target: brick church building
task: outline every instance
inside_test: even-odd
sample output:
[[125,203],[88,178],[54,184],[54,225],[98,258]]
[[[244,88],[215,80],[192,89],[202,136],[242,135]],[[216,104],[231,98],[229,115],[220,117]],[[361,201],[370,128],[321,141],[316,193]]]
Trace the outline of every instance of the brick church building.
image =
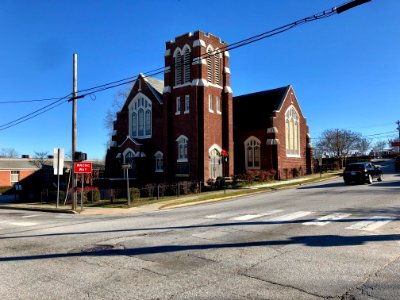
[[170,182],[196,180],[207,182],[208,179],[245,173],[250,170],[275,170],[277,178],[293,177],[295,172],[304,173],[311,171],[311,149],[307,125],[291,86],[232,98],[230,82],[229,52],[224,50],[228,45],[213,35],[198,31],[177,37],[174,41],[166,42],[164,80],[139,75],[114,123],[114,128],[111,143],[106,156],[106,176],[123,178],[122,165],[130,164],[129,177],[141,182]]

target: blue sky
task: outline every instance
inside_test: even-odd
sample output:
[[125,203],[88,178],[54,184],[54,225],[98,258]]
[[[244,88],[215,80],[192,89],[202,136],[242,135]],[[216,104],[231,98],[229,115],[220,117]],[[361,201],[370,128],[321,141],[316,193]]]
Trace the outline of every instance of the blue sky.
[[[61,97],[72,92],[72,55],[78,53],[78,90],[137,75],[163,66],[166,42],[182,34],[198,30],[213,33],[229,44],[342,4],[342,0],[261,0],[233,1],[223,0],[209,3],[189,0],[73,1],[25,1],[1,0],[0,5],[1,46],[0,91],[0,130],[0,148],[13,148],[21,154],[33,155],[36,150],[52,152],[55,147],[64,148],[66,153],[71,152],[71,103],[65,103],[41,115],[7,129],[2,126],[52,102],[5,103],[1,102]],[[234,96],[292,84],[315,141],[324,130],[336,128],[359,132],[375,141],[397,137],[396,122],[400,117],[400,102],[397,89],[400,82],[400,0],[373,0],[347,12],[300,26],[279,35],[230,51],[231,86]],[[78,101],[78,119],[77,150],[87,152],[90,159],[103,158],[106,152],[107,132],[104,123],[106,113],[121,87],[96,94],[95,100],[87,97]]]

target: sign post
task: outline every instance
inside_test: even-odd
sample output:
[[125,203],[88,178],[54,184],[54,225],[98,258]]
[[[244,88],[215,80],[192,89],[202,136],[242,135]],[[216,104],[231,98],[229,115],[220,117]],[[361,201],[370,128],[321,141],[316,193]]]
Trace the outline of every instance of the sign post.
[[92,162],[75,162],[74,165],[74,173],[77,174],[82,174],[82,181],[81,200],[81,210],[83,210],[83,198],[84,180],[85,176],[83,175],[86,173],[92,173]]
[[57,209],[59,205],[60,182],[60,174],[61,176],[63,172],[64,162],[64,149],[62,148],[54,148],[54,156],[53,163],[54,175],[57,175],[57,198],[56,205]]
[[129,164],[124,164],[122,165],[122,169],[126,170],[127,186],[127,194],[128,206],[132,205],[131,204],[130,197],[129,178],[129,169],[131,168],[131,164],[127,163]]

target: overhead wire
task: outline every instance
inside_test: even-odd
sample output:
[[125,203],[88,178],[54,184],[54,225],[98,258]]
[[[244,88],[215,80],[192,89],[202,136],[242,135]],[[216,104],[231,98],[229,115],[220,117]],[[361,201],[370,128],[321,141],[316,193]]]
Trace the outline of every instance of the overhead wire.
[[[302,19],[290,23],[268,31],[261,33],[239,41],[218,49],[211,54],[207,53],[201,55],[198,59],[209,57],[214,55],[239,48],[248,45],[284,32],[296,27],[310,22],[329,17],[337,13],[335,7],[332,8]],[[29,100],[7,101],[0,101],[0,104],[9,103],[18,103],[39,102],[43,101],[58,100],[33,112],[23,116],[13,121],[0,125],[0,131],[4,130],[24,122],[55,108],[62,104],[61,101],[70,98],[66,101],[71,101],[71,94],[60,98],[50,98]],[[110,89],[114,88],[134,82],[140,74],[122,79],[99,85],[86,89],[78,90],[79,98],[80,98]],[[166,68],[165,66],[143,73],[144,77],[154,76],[165,72]],[[174,67],[174,64],[168,67]]]

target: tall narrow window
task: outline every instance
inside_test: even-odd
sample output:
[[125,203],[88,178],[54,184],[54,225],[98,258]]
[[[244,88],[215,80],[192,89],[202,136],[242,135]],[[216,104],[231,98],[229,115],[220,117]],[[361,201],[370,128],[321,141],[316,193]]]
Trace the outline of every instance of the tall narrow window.
[[151,111],[147,110],[145,114],[145,135],[147,136],[151,134]]
[[155,157],[155,172],[163,172],[163,153],[159,151],[154,155]]
[[180,51],[179,50],[175,58],[175,85],[181,85],[182,83],[182,56]]
[[216,111],[219,115],[221,112],[221,101],[219,96],[216,96]]
[[188,160],[188,139],[186,136],[182,135],[175,141],[177,141],[178,151],[178,162],[187,162]]
[[216,178],[224,175],[222,171],[223,167],[222,161],[221,152],[214,148],[214,149],[209,152],[209,177],[212,178]]
[[286,152],[287,156],[291,156],[298,157],[300,154],[300,135],[299,116],[295,108],[292,106],[285,112],[285,130]]
[[189,95],[185,95],[185,108],[184,112],[185,114],[189,113],[190,109],[190,99]]
[[214,71],[215,75],[214,76],[215,80],[215,84],[220,85],[221,81],[221,75],[220,64],[221,60],[220,59],[220,55],[217,50],[217,52],[214,56],[214,63],[215,61],[214,67]]
[[137,129],[138,124],[137,119],[137,114],[138,113],[134,112],[132,114],[132,136],[136,137],[138,133]]
[[184,83],[190,82],[190,76],[191,78],[190,73],[191,65],[191,57],[189,48],[187,46],[184,51]]
[[139,117],[138,124],[138,135],[140,136],[144,136],[144,111],[143,109],[139,109],[138,112],[138,119]]
[[246,168],[249,169],[260,169],[261,163],[261,158],[260,147],[261,143],[260,140],[253,136],[248,138],[245,142],[246,164]]
[[138,94],[132,101],[129,106],[130,116],[131,114],[130,121],[130,128],[131,132],[130,133],[131,137],[136,138],[147,138],[151,137],[152,131],[152,105],[150,100],[142,94]]
[[208,98],[208,104],[209,112],[214,112],[213,107],[213,98],[211,94],[210,94]]
[[212,53],[213,51],[210,47],[207,51],[207,81],[211,83],[212,83],[213,75],[212,57],[213,57]]
[[176,100],[176,110],[175,114],[178,115],[181,113],[181,101],[180,97],[177,97]]

